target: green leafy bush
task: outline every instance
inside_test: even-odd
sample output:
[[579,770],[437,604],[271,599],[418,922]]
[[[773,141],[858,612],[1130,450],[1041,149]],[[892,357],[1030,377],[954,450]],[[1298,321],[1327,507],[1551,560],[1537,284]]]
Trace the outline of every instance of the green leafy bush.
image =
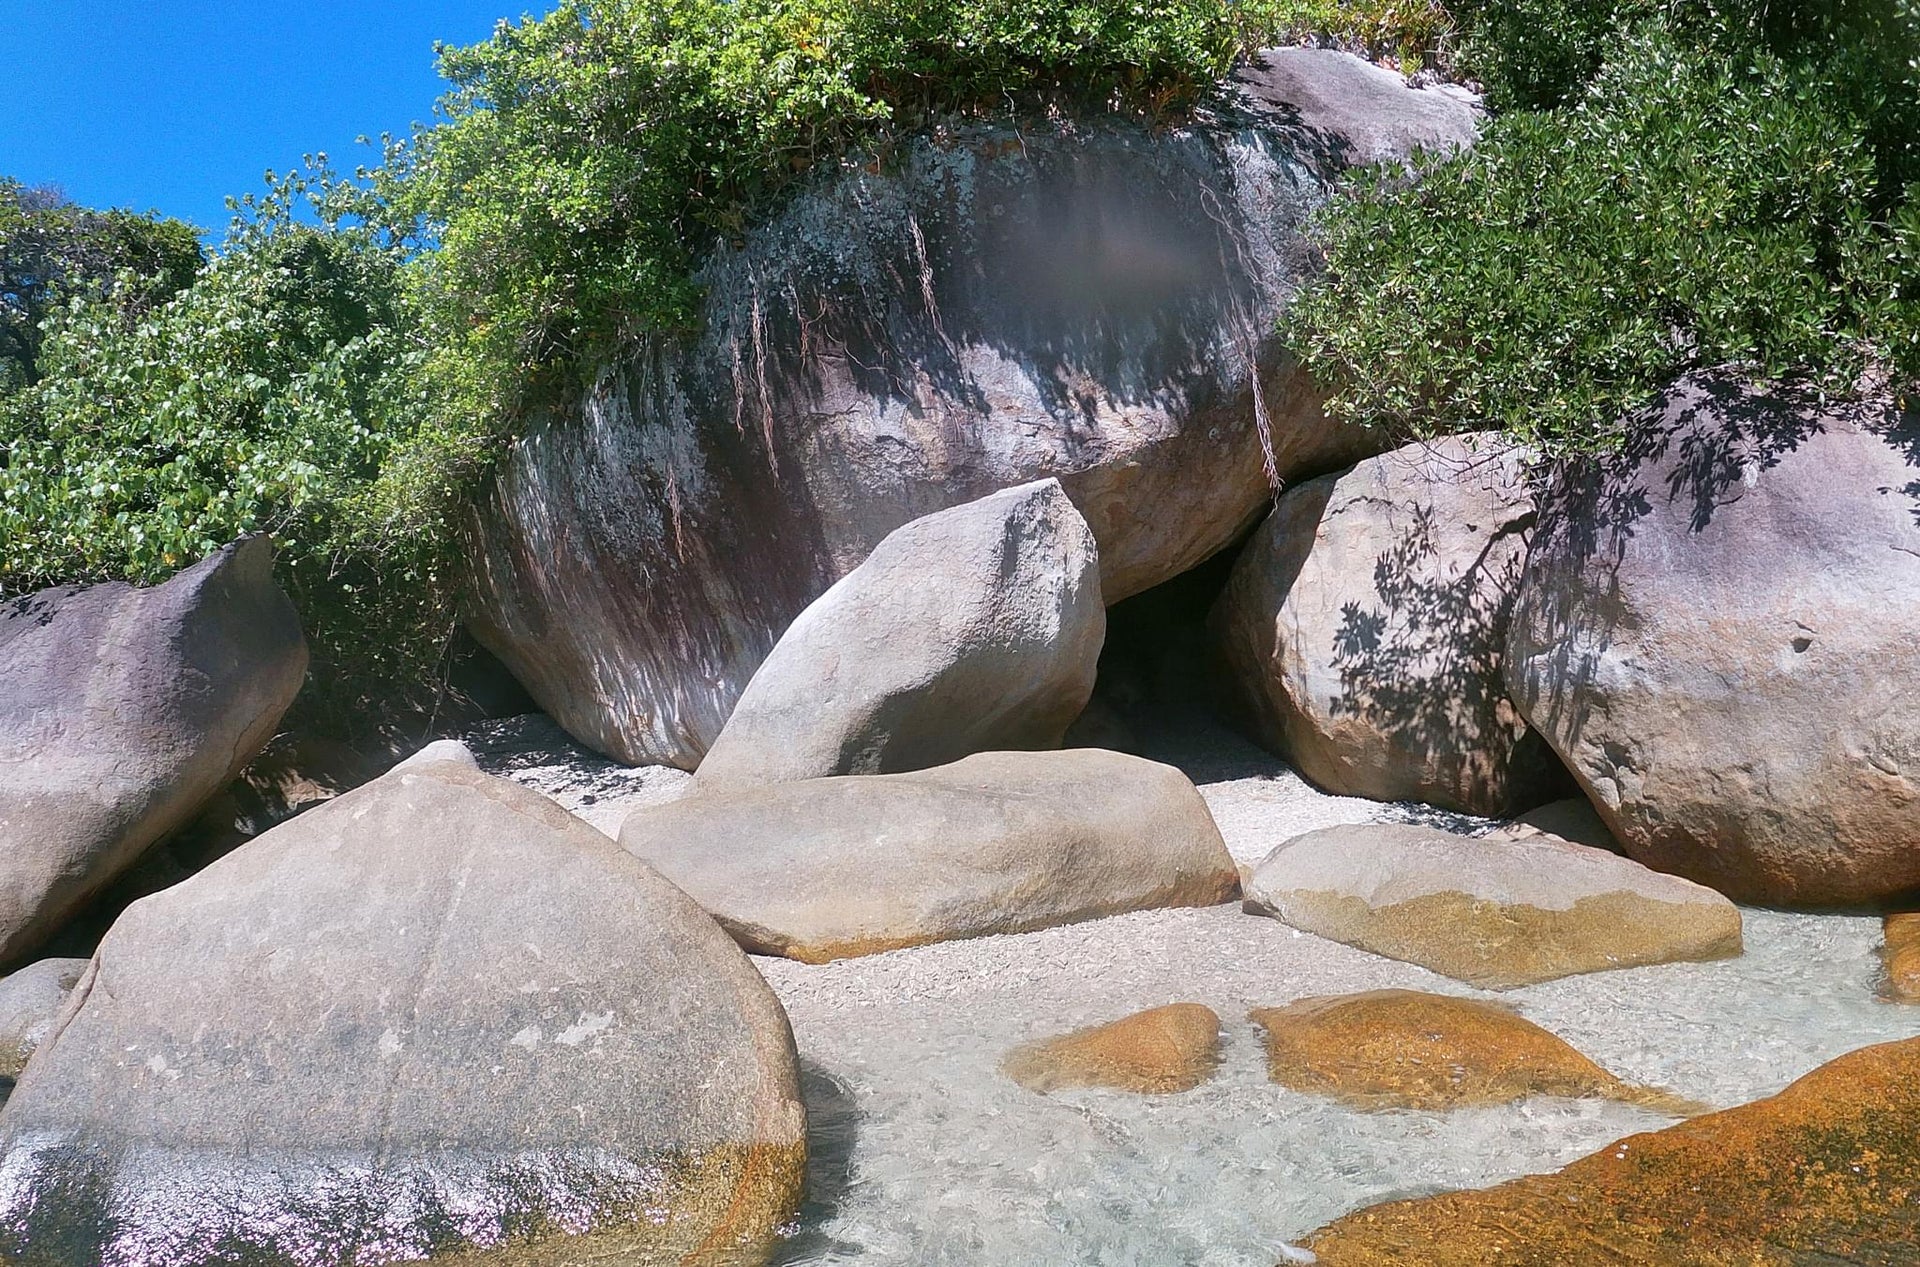
[[[1430,167],[1413,189],[1394,176],[1374,178],[1333,208],[1324,227],[1329,276],[1290,316],[1292,339],[1332,389],[1335,415],[1412,434],[1492,426],[1554,449],[1605,445],[1612,422],[1677,374],[1701,365],[1743,361],[1768,377],[1807,376],[1844,393],[1869,369],[1920,374],[1916,346],[1915,200],[1908,187],[1911,137],[1885,123],[1911,114],[1916,94],[1900,67],[1915,46],[1911,27],[1879,29],[1901,56],[1817,42],[1777,51],[1764,31],[1732,57],[1725,26],[1656,20],[1614,29],[1606,59],[1571,105],[1500,115],[1472,154]],[[1860,71],[1869,62],[1890,69],[1877,81]]]
[[423,357],[403,291],[404,254],[370,230],[295,222],[294,207],[310,185],[290,177],[250,204],[222,252],[178,293],[131,316],[122,287],[71,296],[45,323],[37,383],[0,397],[0,593],[109,578],[156,582],[241,534],[269,532],[280,548],[280,574],[300,608],[315,650],[317,692],[304,701],[308,717],[348,728],[357,713],[373,721],[410,702],[403,687],[426,681],[447,618],[452,531],[448,485],[459,480],[457,454],[420,461],[435,434],[419,371]]

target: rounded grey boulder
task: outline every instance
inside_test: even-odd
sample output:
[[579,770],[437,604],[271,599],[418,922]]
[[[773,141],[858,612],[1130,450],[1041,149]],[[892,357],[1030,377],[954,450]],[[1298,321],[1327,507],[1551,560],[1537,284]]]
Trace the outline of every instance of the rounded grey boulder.
[[1920,890],[1920,442],[1920,416],[1899,416],[1887,402],[1840,406],[1752,389],[1723,374],[1681,382],[1637,425],[1617,458],[1563,468],[1546,495],[1512,624],[1505,667],[1513,700],[1566,761],[1628,855],[1753,903],[1815,906],[1870,903]]
[[1141,909],[1218,904],[1237,893],[1238,873],[1201,796],[1184,775],[1170,766],[1101,750],[984,753],[935,769],[902,774],[818,779],[697,795],[632,813],[621,829],[620,842],[695,898],[750,951],[817,962],[960,938],[1027,931]]
[[49,1035],[76,984],[89,966],[89,959],[45,959],[17,971],[0,980],[0,1077],[16,1079],[39,1046]]
[[1388,801],[1415,800],[1471,813],[1501,815],[1540,804],[1568,787],[1565,770],[1508,699],[1502,669],[1509,619],[1535,515],[1525,453],[1490,433],[1417,443],[1290,489],[1246,547],[1210,617],[1240,710],[1260,739],[1327,791]]
[[763,662],[696,774],[706,788],[851,774],[890,773],[938,766],[982,750],[1056,748],[1092,693],[1106,625],[1093,535],[1057,482],[1051,479],[1015,487],[914,521],[887,536],[868,559],[803,612]]
[[403,768],[275,828],[177,887],[133,905],[108,934],[61,1027],[35,1057],[0,1122],[0,1259],[16,1264],[261,1262],[333,1267],[372,1262],[758,1264],[799,1198],[806,1147],[795,1052],[784,1012],[744,955],[688,897],[594,830],[535,793],[451,761]]
[[296,612],[271,576],[272,550],[265,536],[228,546],[159,586],[142,589],[120,583],[44,591],[0,604],[0,965],[18,962],[156,841],[187,822],[203,803],[226,787],[266,744],[304,681],[308,655]]

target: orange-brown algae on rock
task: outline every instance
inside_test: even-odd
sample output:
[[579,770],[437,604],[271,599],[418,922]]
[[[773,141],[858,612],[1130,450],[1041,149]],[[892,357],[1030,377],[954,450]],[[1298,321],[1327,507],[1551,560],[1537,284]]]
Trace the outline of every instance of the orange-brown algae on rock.
[[1507,1103],[1533,1095],[1610,1098],[1682,1115],[1706,1110],[1662,1091],[1627,1085],[1553,1034],[1497,1003],[1391,988],[1356,994],[1303,999],[1283,1008],[1255,1009],[1249,1017],[1265,1031],[1270,1080],[1295,1090],[1332,1097],[1369,1111],[1402,1108],[1432,1110]]
[[1531,1176],[1492,1188],[1382,1204],[1344,1217],[1308,1238],[1322,1267],[1559,1267],[1571,1264],[1615,1264],[1654,1267],[1797,1267],[1816,1263],[1894,1265],[1920,1262],[1920,1038],[1864,1048],[1822,1066],[1773,1097],[1617,1142],[1553,1174]]
[[1920,911],[1886,915],[1883,922],[1884,947],[1881,951],[1886,973],[1883,995],[1891,1001],[1906,1003],[1920,1003]]
[[1003,1062],[1003,1071],[1023,1087],[1041,1093],[1070,1088],[1099,1087],[1149,1094],[1168,1094],[1194,1089],[1209,1078],[1218,1062],[1220,1019],[1212,1009],[1196,1003],[1177,1003],[1129,1015],[1123,1019],[1018,1047]]

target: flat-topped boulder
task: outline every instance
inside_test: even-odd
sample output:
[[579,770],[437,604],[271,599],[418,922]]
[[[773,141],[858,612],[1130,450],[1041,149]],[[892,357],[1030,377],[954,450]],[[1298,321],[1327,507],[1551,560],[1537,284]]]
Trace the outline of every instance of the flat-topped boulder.
[[1627,1085],[1555,1035],[1498,1003],[1407,990],[1391,989],[1346,995],[1308,998],[1280,1008],[1255,1009],[1248,1017],[1264,1031],[1270,1080],[1291,1089],[1328,1096],[1366,1110],[1403,1109],[1441,1110],[1506,1103],[1537,1095],[1620,1100],[1667,1112],[1691,1114],[1705,1109],[1660,1090]]
[[1098,749],[984,754],[931,770],[889,775],[837,777],[704,793],[629,815],[619,842],[693,897],[750,951],[816,962],[959,938],[1025,931],[1147,908],[1212,905],[1230,900],[1239,891],[1235,866],[1199,794],[1178,769]]
[[689,898],[595,830],[538,795],[455,760],[413,763],[272,829],[176,887],[132,905],[106,936],[65,1020],[35,1056],[0,1121],[0,1259],[28,1267],[93,1263],[713,1262],[759,1264],[800,1198],[806,1140],[795,1053],[785,1014],[747,958]]
[[1089,701],[1106,630],[1094,536],[1057,481],[1049,478],[916,519],[888,535],[865,561],[800,614],[759,668],[698,770],[699,786],[711,788],[850,774],[896,773],[942,765],[981,751],[1055,748]]
[[1210,617],[1239,715],[1260,739],[1326,791],[1389,801],[1412,800],[1489,816],[1524,810],[1571,790],[1564,768],[1509,700],[1502,667],[1512,608],[1536,515],[1526,452],[1492,433],[1419,442],[1288,489],[1243,551]]
[[1907,1264],[1920,1238],[1920,1039],[1868,1047],[1823,1065],[1774,1097],[1618,1141],[1552,1174],[1530,1176],[1491,1188],[1387,1203],[1351,1213],[1307,1238],[1321,1267],[1560,1267],[1564,1264],[1645,1264],[1663,1267],[1724,1267],[1728,1264]]
[[1545,491],[1503,662],[1511,696],[1533,726],[1555,746],[1629,856],[1755,904],[1801,906],[1866,905],[1900,898],[1920,888],[1920,605],[1920,417],[1885,399],[1847,404],[1752,388],[1723,373],[1684,380],[1630,428],[1619,454],[1562,466]]
[[1490,988],[1510,988],[1582,972],[1676,961],[1726,958],[1742,951],[1739,909],[1712,889],[1653,871],[1621,856],[1540,833],[1522,838],[1484,839],[1413,825],[1367,824],[1325,828],[1288,841],[1255,868],[1245,891],[1246,909],[1275,916],[1296,928]]
[[309,655],[294,606],[272,578],[272,548],[264,536],[230,545],[160,585],[142,588],[119,583],[43,591],[0,603],[0,967],[19,962],[162,837],[185,824],[241,771],[266,744],[303,683]]
[[1042,1093],[1073,1088],[1098,1087],[1147,1094],[1169,1094],[1193,1089],[1210,1077],[1219,1060],[1220,1018],[1212,1009],[1197,1003],[1177,1003],[1136,1013],[1115,1021],[1024,1045],[1007,1054],[1002,1071],[1025,1088]]

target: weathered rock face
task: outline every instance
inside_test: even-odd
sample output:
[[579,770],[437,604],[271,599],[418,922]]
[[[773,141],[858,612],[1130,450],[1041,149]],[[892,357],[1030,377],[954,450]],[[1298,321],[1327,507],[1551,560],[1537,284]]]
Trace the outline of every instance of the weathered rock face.
[[1381,990],[1357,994],[1303,999],[1285,1007],[1253,1010],[1249,1017],[1264,1030],[1271,1081],[1296,1090],[1331,1096],[1360,1108],[1439,1110],[1506,1103],[1533,1095],[1610,1098],[1686,1115],[1704,1108],[1654,1089],[1628,1086],[1556,1036],[1499,1004],[1407,990]]
[[1522,839],[1479,839],[1417,826],[1369,824],[1321,829],[1284,844],[1255,869],[1246,888],[1246,906],[1314,934],[1423,966],[1485,988],[1510,988],[1578,973],[1682,960],[1711,960],[1741,952],[1741,916],[1732,903],[1710,889],[1647,868],[1618,855],[1542,834]]
[[225,548],[159,586],[144,589],[121,584],[44,591],[0,605],[0,964],[14,963],[57,930],[63,920],[230,782],[266,743],[303,682],[308,656],[296,612],[271,577],[271,545],[258,536]]
[[1195,1003],[1178,1003],[1137,1013],[1113,1022],[1022,1046],[1009,1054],[1002,1067],[1009,1077],[1028,1089],[1042,1093],[1071,1088],[1100,1087],[1146,1094],[1168,1094],[1194,1089],[1211,1075],[1219,1059],[1220,1019],[1212,1009]]
[[1679,385],[1638,431],[1619,460],[1563,471],[1545,502],[1514,616],[1506,666],[1512,697],[1573,770],[1627,853],[1651,866],[1698,880],[1740,900],[1796,906],[1869,902],[1920,887],[1920,574],[1920,417],[1897,418],[1888,407],[1816,410],[1784,397],[1756,394],[1724,379],[1701,378]]
[[1525,454],[1490,434],[1414,444],[1290,489],[1244,551],[1211,619],[1240,710],[1259,738],[1329,792],[1387,800],[1417,800],[1468,812],[1501,816],[1549,800],[1567,786],[1564,769],[1508,701],[1501,665],[1511,608],[1535,515]]
[[40,1044],[48,1037],[73,988],[90,965],[87,959],[50,959],[36,962],[0,980],[0,1078],[16,1079]]
[[701,903],[748,951],[817,962],[954,939],[1031,930],[1140,909],[1217,904],[1238,892],[1236,869],[1202,800],[1186,776],[1168,766],[1099,749],[1038,753],[985,753],[931,771],[820,779],[709,793],[632,813],[621,830],[620,842]]
[[1371,436],[1329,425],[1272,331],[1311,263],[1301,228],[1351,158],[1393,158],[1470,142],[1476,117],[1470,105],[1336,53],[1287,49],[1248,69],[1242,102],[1192,126],[1155,133],[1114,122],[959,129],[909,146],[891,171],[847,171],[817,186],[707,267],[703,333],[692,343],[640,347],[605,368],[576,411],[550,419],[511,452],[478,518],[476,584],[469,625],[561,724],[587,744],[631,763],[696,764],[782,629],[902,523],[1005,487],[1057,476],[1096,534],[1109,603],[1181,572],[1229,542],[1257,516],[1267,496],[1266,464],[1287,479],[1346,464],[1374,447]]
[[107,936],[63,1026],[35,1056],[0,1124],[0,1258],[17,1264],[292,1262],[322,1267],[375,1261],[761,1263],[774,1230],[797,1203],[804,1164],[804,1125],[792,1039],[782,1010],[744,955],[684,894],[545,798],[452,761],[403,768],[274,829],[179,886],[132,906]]
[[1308,1242],[1323,1267],[1548,1267],[1592,1263],[1657,1264],[1661,1267],[1725,1267],[1730,1264],[1910,1263],[1920,1231],[1920,1039],[1865,1048],[1823,1066],[1772,1098],[1619,1141],[1553,1174],[1527,1177],[1494,1188],[1384,1204],[1351,1214],[1316,1233]]
[[710,788],[849,774],[893,773],[941,765],[984,750],[1056,748],[1091,696],[1106,624],[1093,535],[1055,480],[1023,485],[916,520],[888,535],[868,559],[800,614],[756,673],[698,771],[699,786]]

